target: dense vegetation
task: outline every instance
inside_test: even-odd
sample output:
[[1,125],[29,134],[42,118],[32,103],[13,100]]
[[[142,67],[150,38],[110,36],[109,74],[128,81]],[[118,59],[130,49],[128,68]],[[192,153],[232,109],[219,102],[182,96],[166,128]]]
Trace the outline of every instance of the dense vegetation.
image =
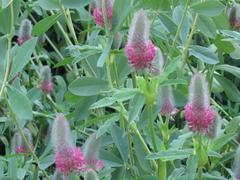
[[240,93],[239,88],[240,70],[239,66],[240,52],[240,5],[233,0],[78,0],[0,0],[0,151],[0,179],[24,179],[28,180],[43,179],[84,179],[88,180],[107,179],[166,180],[223,179],[240,179],[240,150],[239,146],[240,114]]

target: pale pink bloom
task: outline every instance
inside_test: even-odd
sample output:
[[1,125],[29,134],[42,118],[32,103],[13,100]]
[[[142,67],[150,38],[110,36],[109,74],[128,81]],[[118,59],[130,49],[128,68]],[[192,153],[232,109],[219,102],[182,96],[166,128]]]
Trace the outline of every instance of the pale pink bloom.
[[[102,7],[102,0],[96,0],[96,5],[93,11],[93,16],[96,22],[96,24],[102,27],[104,27],[104,21]],[[111,0],[106,0],[106,11],[107,19],[110,25],[111,25],[113,11],[112,4]]]

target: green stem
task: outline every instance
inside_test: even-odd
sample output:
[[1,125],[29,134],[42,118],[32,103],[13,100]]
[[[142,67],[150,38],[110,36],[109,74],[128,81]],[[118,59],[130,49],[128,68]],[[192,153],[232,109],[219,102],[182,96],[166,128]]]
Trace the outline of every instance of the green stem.
[[[144,150],[148,155],[152,153],[151,152],[148,147],[143,138],[137,127],[136,123],[134,122],[133,121],[130,125],[131,130],[136,134],[142,144],[144,148]],[[156,162],[154,161],[156,160],[152,160],[152,163],[155,170],[157,171],[158,167]]]
[[112,91],[113,87],[111,73],[111,66],[110,62],[111,64],[110,59],[109,57],[106,62],[107,74],[109,86]]
[[11,43],[13,35],[14,27],[14,22],[13,5],[13,1],[10,5],[10,15],[11,13],[10,22],[10,30],[9,34],[7,38],[8,42],[7,57],[6,66],[6,70],[4,76],[4,77],[0,91],[0,97],[2,97],[4,89],[6,86],[9,74],[10,74],[11,65],[12,61],[11,52]]
[[167,171],[166,162],[164,161],[158,160],[158,172],[159,180],[166,180],[167,175]]
[[192,28],[188,38],[185,44],[185,45],[182,55],[182,59],[181,57],[182,61],[182,65],[181,69],[183,69],[187,61],[188,55],[188,51],[192,41],[193,36],[195,32],[196,25],[198,18],[198,14],[196,14],[194,18]]
[[102,12],[103,16],[104,24],[106,34],[108,37],[110,33],[109,32],[109,27],[107,15],[107,12],[106,7],[107,9],[106,4],[106,0],[102,0],[102,5],[101,3],[102,8]]
[[148,105],[147,107],[148,115],[149,125],[150,133],[152,141],[153,148],[156,153],[158,151],[157,146],[155,133],[154,128],[154,120],[152,116],[152,105]]

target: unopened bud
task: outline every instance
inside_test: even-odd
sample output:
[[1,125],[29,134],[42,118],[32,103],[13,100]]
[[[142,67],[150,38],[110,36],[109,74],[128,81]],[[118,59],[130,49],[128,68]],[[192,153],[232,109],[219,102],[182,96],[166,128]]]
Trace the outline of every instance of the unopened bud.
[[50,94],[53,90],[53,86],[52,79],[51,70],[49,66],[43,66],[41,72],[42,81],[41,82],[41,90],[45,93],[46,93]]
[[19,45],[23,44],[24,42],[30,39],[31,39],[32,28],[32,24],[30,20],[26,19],[22,20],[22,21],[20,25],[19,33],[18,37],[17,42]]
[[89,169],[99,170],[103,168],[103,161],[98,159],[98,155],[101,144],[101,139],[96,137],[96,133],[95,133],[91,135],[87,140],[84,147],[84,155],[86,164]]
[[173,95],[172,88],[171,86],[164,86],[160,88],[160,93],[161,107],[160,114],[163,115],[167,116],[176,114],[178,111],[175,107],[175,103]]
[[16,132],[13,137],[12,142],[12,150],[16,152],[17,153],[28,153],[32,150],[30,150],[28,145],[30,145],[30,148],[34,148],[32,141],[32,135],[30,131],[26,128],[24,128],[23,131],[23,133],[27,141],[27,144],[24,140],[20,133]]

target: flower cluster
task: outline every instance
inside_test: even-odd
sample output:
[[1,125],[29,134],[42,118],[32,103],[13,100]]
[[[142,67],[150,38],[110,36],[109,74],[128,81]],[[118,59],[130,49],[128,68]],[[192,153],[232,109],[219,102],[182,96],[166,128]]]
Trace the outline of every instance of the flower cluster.
[[[52,129],[52,139],[55,149],[55,163],[58,171],[64,175],[65,176],[66,176],[71,172],[75,172],[86,171],[90,169],[99,170],[103,167],[103,163],[102,161],[97,159],[96,155],[93,153],[97,150],[90,145],[91,149],[89,149],[83,153],[80,148],[73,145],[71,136],[71,132],[70,127],[68,122],[65,118],[63,114],[58,114],[54,122]],[[93,141],[88,142],[91,144],[92,142]]]

